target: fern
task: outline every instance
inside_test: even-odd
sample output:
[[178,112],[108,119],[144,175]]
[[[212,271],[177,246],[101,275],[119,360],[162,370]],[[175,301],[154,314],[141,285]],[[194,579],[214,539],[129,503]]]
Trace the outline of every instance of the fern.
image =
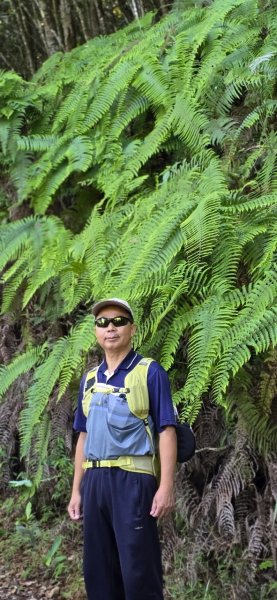
[[83,351],[88,350],[93,340],[92,317],[87,317],[80,326],[76,326],[68,337],[60,339],[49,353],[46,359],[36,370],[34,376],[34,381],[27,394],[26,405],[23,409],[20,421],[21,443],[21,455],[25,456],[29,451],[34,430],[39,423],[48,401],[49,396],[61,377],[60,390],[60,396],[63,394],[72,378],[74,372],[81,361]]
[[[275,317],[276,281],[276,89],[276,8],[263,11],[255,0],[218,0],[206,6],[191,5],[174,11],[150,27],[151,14],[139,28],[135,24],[106,38],[95,39],[65,55],[52,56],[29,83],[10,73],[3,78],[0,106],[0,136],[5,163],[17,191],[17,204],[37,215],[2,224],[0,234],[3,293],[2,312],[19,315],[23,309],[36,333],[49,339],[47,356],[43,354],[26,397],[20,423],[22,457],[28,454],[38,426],[39,477],[46,450],[42,437],[50,432],[45,416],[51,395],[64,396],[94,342],[89,307],[91,302],[106,295],[124,297],[133,303],[139,322],[137,345],[160,360],[174,380],[175,402],[181,404],[183,416],[194,422],[208,393],[226,412],[236,406],[233,392],[248,367],[276,345]],[[264,397],[255,404],[246,393],[242,410],[235,408],[237,417],[246,420],[248,405],[250,438],[262,449],[272,448],[276,436],[270,422],[269,400]],[[222,527],[232,528],[228,500],[222,508]],[[24,367],[32,369],[37,363],[31,354]]]
[[21,354],[17,356],[6,366],[0,366],[0,393],[2,397],[13,383],[24,373],[26,373],[32,369],[36,365],[43,360],[47,347],[45,343],[42,347],[32,348]]
[[34,493],[41,482],[43,476],[45,463],[48,457],[48,449],[51,432],[51,424],[49,415],[45,411],[36,425],[35,432],[32,439],[32,446],[31,450],[28,454],[28,471],[32,479],[32,493]]
[[34,217],[29,217],[20,222],[11,223],[8,227],[4,226],[0,227],[0,241],[1,247],[0,270],[8,263],[8,261],[17,256],[21,249],[27,245],[30,238],[31,231],[35,228],[36,221]]

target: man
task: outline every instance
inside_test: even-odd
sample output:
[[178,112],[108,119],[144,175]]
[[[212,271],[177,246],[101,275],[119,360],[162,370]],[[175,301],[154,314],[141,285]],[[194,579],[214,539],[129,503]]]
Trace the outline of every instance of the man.
[[[67,510],[72,520],[80,519],[82,509],[84,518],[84,576],[88,600],[163,600],[161,556],[157,530],[157,518],[167,515],[174,508],[174,476],[176,461],[176,442],[175,419],[167,373],[157,362],[152,361],[148,366],[146,383],[149,397],[149,417],[145,419],[138,418],[128,407],[136,392],[146,393],[124,384],[135,374],[144,358],[132,350],[132,339],[136,330],[132,309],[124,300],[113,298],[96,303],[92,310],[95,317],[96,339],[106,355],[95,373],[95,385],[85,394],[87,375],[82,378],[74,427],[80,433],[76,448],[74,480],[71,499]],[[156,478],[153,465],[154,437],[158,437],[160,467],[159,484]],[[87,418],[84,413],[84,397],[89,398]]]

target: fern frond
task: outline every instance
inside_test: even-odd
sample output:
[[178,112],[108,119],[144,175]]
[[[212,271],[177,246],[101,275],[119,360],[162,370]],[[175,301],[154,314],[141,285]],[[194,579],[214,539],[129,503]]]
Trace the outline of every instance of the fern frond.
[[131,61],[124,61],[115,68],[107,82],[105,82],[98,92],[97,96],[88,109],[83,125],[83,133],[85,133],[95,125],[99,120],[110,108],[120,91],[127,87],[132,80],[134,76],[140,68],[140,64],[135,64]]
[[185,387],[185,393],[187,398],[199,395],[204,392],[207,388],[212,366],[216,362],[220,348],[221,341],[223,340],[234,315],[233,309],[219,302],[219,299],[214,298],[203,304],[196,312],[197,321],[191,332],[189,343],[188,353],[191,364],[191,368],[188,375]]
[[95,342],[94,323],[92,316],[87,316],[83,321],[74,328],[69,336],[69,342],[67,355],[64,360],[59,381],[59,386],[58,401],[62,397],[68,387],[69,384],[72,379],[73,375],[80,363],[80,358],[83,353],[88,351]]
[[236,214],[239,213],[254,211],[258,209],[269,208],[276,209],[277,199],[277,194],[269,194],[267,195],[263,195],[256,198],[250,199],[244,202],[228,206],[222,208],[223,212]]
[[23,247],[27,244],[31,234],[33,232],[37,222],[36,218],[32,216],[20,221],[15,222],[5,225],[0,228],[0,244],[1,248],[0,267],[0,271],[7,264],[9,260],[13,259],[21,249]]
[[160,113],[162,106],[166,109],[171,102],[170,88],[168,78],[168,73],[163,69],[159,60],[153,56],[147,57],[147,64],[145,69],[141,70],[132,83],[133,87],[142,93],[142,97],[148,100],[152,107],[158,106],[157,107]]
[[28,372],[44,358],[47,347],[47,344],[31,349],[15,357],[9,364],[4,366],[0,366],[0,397],[2,397],[13,383],[24,373]]
[[[17,299],[19,291],[22,290],[24,284],[26,279],[26,269],[28,265],[28,253],[24,252],[23,256],[13,264],[14,270],[14,274],[10,276],[7,282],[6,274],[2,277],[5,284],[2,296],[1,310],[1,314],[5,314],[12,309],[15,300]],[[13,269],[11,268],[9,272]]]
[[34,430],[39,422],[47,404],[49,398],[55,386],[61,378],[60,391],[60,397],[71,381],[73,374],[77,367],[81,362],[83,352],[88,350],[92,343],[94,338],[93,329],[93,318],[90,316],[85,318],[81,324],[73,328],[70,335],[57,341],[44,362],[38,366],[34,374],[34,381],[27,393],[26,400],[26,404],[22,411],[20,419],[21,455],[26,456],[29,450]]
[[267,454],[275,450],[277,441],[277,427],[270,422],[263,406],[257,404],[249,391],[235,385],[233,391],[228,396],[228,402],[231,407],[236,407],[241,420],[246,431],[253,446],[257,448],[259,452],[265,453]]
[[36,214],[43,215],[46,211],[55,193],[61,185],[69,176],[72,170],[69,165],[65,165],[58,167],[56,171],[48,177],[40,189],[40,193],[34,199],[34,206]]
[[149,158],[155,154],[160,146],[170,134],[172,126],[172,111],[170,110],[158,119],[156,125],[150,133],[145,138],[143,143],[140,147],[139,150],[131,160],[127,162],[126,169],[127,179],[137,175],[141,167],[146,163]]
[[49,441],[51,433],[51,423],[49,414],[45,411],[36,426],[35,433],[32,440],[32,448],[28,458],[28,471],[30,474],[33,486],[33,494],[41,482],[44,470],[44,465],[48,456]]
[[89,138],[78,136],[71,142],[65,153],[65,156],[68,160],[70,165],[72,165],[72,171],[86,171],[91,164],[94,147]]
[[204,130],[208,123],[204,114],[200,112],[200,110],[195,107],[192,102],[188,102],[187,99],[178,94],[175,103],[172,115],[172,125],[174,126],[175,134],[179,136],[184,143],[188,146],[192,153],[197,153],[202,151],[209,142],[209,136],[200,132]]
[[[77,112],[81,112],[81,116],[83,117],[87,103],[88,95],[88,89],[83,88],[88,86],[88,82],[86,78],[78,82],[68,94],[63,101],[55,117],[55,120],[53,126],[53,132],[60,131],[62,127],[66,121],[71,121],[73,115]],[[92,83],[90,80],[90,86]]]
[[230,380],[231,376],[234,377],[241,367],[251,359],[251,348],[254,348],[255,352],[259,353],[264,351],[271,347],[276,345],[277,341],[276,320],[276,311],[274,307],[265,311],[260,318],[251,319],[247,328],[246,325],[240,327],[240,335],[237,335],[232,344],[230,342],[227,348],[224,340],[223,346],[224,350],[222,356],[214,370],[213,383],[214,396],[217,402],[221,402]]
[[57,136],[53,135],[43,135],[35,134],[37,135],[22,136],[18,139],[17,143],[19,150],[25,150],[29,152],[42,152],[51,148],[57,141]]
[[126,105],[124,102],[124,110],[121,109],[116,116],[113,122],[111,123],[110,134],[111,139],[118,139],[121,134],[129,125],[132,121],[142,114],[147,112],[151,105],[148,99],[137,94],[132,90],[130,90],[126,98]]

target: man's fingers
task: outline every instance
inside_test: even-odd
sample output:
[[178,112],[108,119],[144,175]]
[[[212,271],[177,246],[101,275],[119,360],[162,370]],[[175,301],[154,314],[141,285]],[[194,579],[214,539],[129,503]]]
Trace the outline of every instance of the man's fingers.
[[69,515],[72,520],[77,520],[79,519],[81,515],[80,506],[74,506],[69,505],[68,510]]
[[158,491],[154,497],[151,508],[150,515],[156,518],[163,517],[167,515],[173,510],[174,506],[174,497],[172,493],[168,494],[161,493]]

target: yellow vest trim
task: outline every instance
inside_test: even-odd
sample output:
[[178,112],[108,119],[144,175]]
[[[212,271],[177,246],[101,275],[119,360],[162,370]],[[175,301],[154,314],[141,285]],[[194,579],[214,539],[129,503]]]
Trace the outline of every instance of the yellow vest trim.
[[121,456],[116,459],[98,460],[90,461],[88,460],[82,463],[83,469],[91,468],[110,467],[119,467],[124,470],[138,472],[155,475],[154,464],[153,457],[147,456]]
[[87,383],[92,379],[96,379],[98,367],[95,367],[87,373],[85,382],[84,387],[84,395],[82,401],[82,406],[84,414],[87,418],[91,398],[93,387],[94,386],[90,387],[86,390]]
[[149,413],[149,397],[147,383],[147,375],[150,364],[153,360],[150,358],[144,358],[126,375],[124,382],[125,387],[129,390],[126,394],[126,397],[130,411],[137,417],[143,420],[147,418]]

